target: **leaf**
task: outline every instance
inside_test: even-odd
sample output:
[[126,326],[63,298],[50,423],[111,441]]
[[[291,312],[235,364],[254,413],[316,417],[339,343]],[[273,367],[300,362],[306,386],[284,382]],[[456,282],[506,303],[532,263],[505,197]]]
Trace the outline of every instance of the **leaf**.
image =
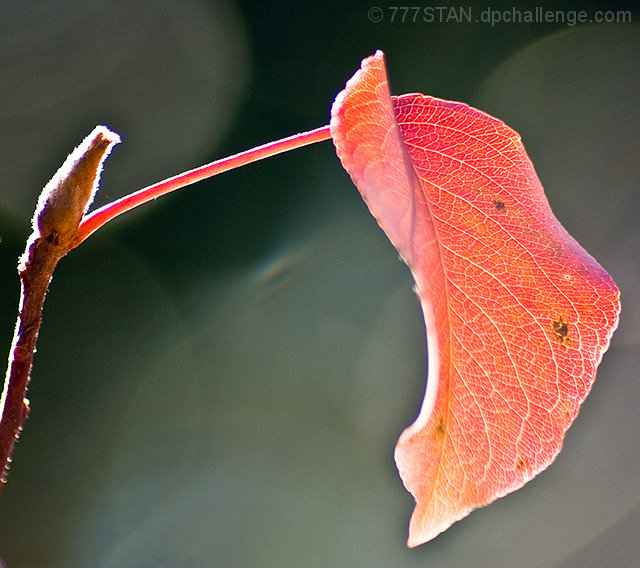
[[416,546],[431,539],[473,510],[521,487],[551,463],[559,453],[564,435],[593,384],[597,367],[618,323],[619,291],[606,271],[569,235],[554,216],[518,134],[498,120],[468,106],[417,94],[390,97],[382,51],[364,60],[362,66],[338,96],[332,108],[331,133],[339,157],[374,216],[412,272],[425,319],[428,348],[428,379],[424,401],[418,418],[400,437],[394,456],[404,484],[417,500],[410,524],[408,546]]

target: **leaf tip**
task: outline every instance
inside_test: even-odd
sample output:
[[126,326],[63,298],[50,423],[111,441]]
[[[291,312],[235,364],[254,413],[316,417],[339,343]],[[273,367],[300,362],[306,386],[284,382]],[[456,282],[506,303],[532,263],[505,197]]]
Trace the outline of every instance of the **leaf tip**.
[[375,76],[378,74],[372,73],[372,69],[378,68],[385,69],[385,55],[381,50],[377,50],[374,54],[363,59],[359,69],[347,82],[344,89],[337,94],[331,109],[331,116],[330,127],[332,136],[335,140],[335,135],[339,133],[339,123],[349,105],[346,102],[349,96],[355,91],[361,88],[363,82],[365,82],[368,76]]

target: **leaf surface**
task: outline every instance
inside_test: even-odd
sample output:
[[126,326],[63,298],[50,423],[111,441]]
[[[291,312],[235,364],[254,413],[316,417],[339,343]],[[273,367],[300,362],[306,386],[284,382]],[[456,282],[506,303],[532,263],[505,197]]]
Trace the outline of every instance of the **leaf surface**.
[[417,420],[400,437],[394,455],[404,484],[417,501],[409,529],[409,547],[430,540],[474,509],[521,487],[554,460],[561,448],[563,437],[592,386],[599,363],[619,320],[619,293],[611,277],[563,228],[551,211],[541,185],[517,133],[498,120],[468,106],[417,94],[390,97],[382,52],[368,58],[333,103],[330,127],[337,154],[375,217],[412,272],[425,319],[428,349],[428,379],[424,401]]

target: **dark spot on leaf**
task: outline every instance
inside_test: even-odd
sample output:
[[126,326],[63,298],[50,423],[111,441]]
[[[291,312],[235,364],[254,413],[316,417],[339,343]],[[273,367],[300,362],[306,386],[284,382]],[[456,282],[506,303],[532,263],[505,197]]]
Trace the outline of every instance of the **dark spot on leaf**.
[[445,434],[445,430],[444,421],[442,416],[440,416],[438,420],[438,423],[436,427],[436,434],[438,438],[442,438]]
[[516,468],[519,472],[520,471],[526,468],[527,464],[526,460],[519,458],[516,463]]
[[566,424],[570,424],[575,416],[575,411],[569,408],[565,408],[563,413],[563,417],[565,421]]
[[557,340],[560,344],[564,346],[568,345],[572,341],[569,337],[569,322],[564,320],[561,314],[557,319],[552,322],[553,332]]
[[496,198],[491,201],[493,205],[497,211],[501,212],[505,211],[506,206],[504,201]]

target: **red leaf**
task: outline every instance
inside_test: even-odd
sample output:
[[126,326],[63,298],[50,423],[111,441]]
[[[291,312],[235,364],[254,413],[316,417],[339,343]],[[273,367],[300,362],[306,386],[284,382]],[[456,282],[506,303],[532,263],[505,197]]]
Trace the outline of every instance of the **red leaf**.
[[424,403],[416,422],[402,433],[394,456],[404,483],[417,502],[410,524],[409,547],[430,540],[471,511],[517,489],[549,465],[559,453],[563,438],[593,384],[597,367],[619,320],[619,292],[609,275],[562,227],[551,211],[539,181],[517,134],[498,120],[468,106],[417,94],[390,97],[382,52],[368,58],[334,102],[330,127],[337,153],[376,219],[412,271],[425,318],[428,347],[428,379]]

